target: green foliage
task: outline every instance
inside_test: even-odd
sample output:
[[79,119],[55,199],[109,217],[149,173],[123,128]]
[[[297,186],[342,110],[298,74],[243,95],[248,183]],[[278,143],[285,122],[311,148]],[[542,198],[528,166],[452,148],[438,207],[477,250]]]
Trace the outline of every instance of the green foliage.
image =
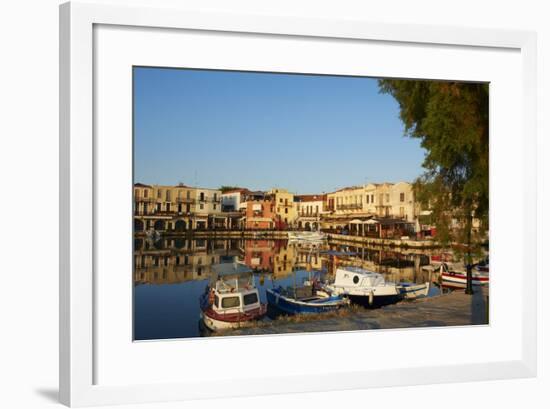
[[233,190],[240,189],[240,187],[234,186],[230,186],[224,185],[220,187],[219,190],[221,190],[222,193]]
[[[470,243],[476,238],[472,236],[472,215],[485,223],[484,229],[488,229],[489,185],[489,85],[457,82],[410,80],[379,80],[380,92],[391,94],[400,105],[400,117],[405,126],[405,134],[410,137],[421,139],[421,145],[426,151],[424,162],[425,173],[416,180],[414,187],[417,199],[424,207],[432,210],[433,218],[437,227],[439,240],[445,243],[455,242]],[[451,219],[460,220],[459,228],[452,228]]]

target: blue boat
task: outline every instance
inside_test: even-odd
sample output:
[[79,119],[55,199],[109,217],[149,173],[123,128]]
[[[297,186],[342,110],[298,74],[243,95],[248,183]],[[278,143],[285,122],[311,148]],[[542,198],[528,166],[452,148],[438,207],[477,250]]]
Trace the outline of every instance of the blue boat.
[[[306,288],[296,289],[289,288],[284,289],[280,286],[276,288],[266,290],[267,300],[269,305],[287,314],[318,313],[333,311],[342,307],[348,305],[349,301],[341,296],[332,296],[323,291],[315,291],[312,293],[311,289]],[[301,290],[305,290],[310,294],[305,294]]]

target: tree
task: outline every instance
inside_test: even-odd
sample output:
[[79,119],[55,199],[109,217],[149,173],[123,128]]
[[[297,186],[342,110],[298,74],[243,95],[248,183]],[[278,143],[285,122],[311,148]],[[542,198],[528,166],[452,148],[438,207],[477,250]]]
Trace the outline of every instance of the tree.
[[[400,106],[400,117],[404,124],[406,136],[421,139],[421,145],[426,151],[424,162],[425,173],[415,181],[414,188],[418,201],[432,210],[440,241],[444,243],[456,242],[465,243],[468,255],[468,264],[471,264],[471,251],[474,238],[472,223],[474,216],[483,223],[484,228],[488,229],[489,191],[489,85],[476,83],[411,80],[379,80],[380,92],[392,95]],[[452,219],[460,221],[458,228],[452,229],[450,224]]]
[[230,186],[224,185],[219,188],[219,190],[223,193],[224,193],[228,191],[240,189],[242,188],[235,186]]

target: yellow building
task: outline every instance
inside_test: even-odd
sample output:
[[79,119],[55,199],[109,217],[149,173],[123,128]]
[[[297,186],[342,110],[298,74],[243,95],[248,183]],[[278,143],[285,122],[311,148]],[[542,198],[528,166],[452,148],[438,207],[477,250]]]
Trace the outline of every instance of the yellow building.
[[162,185],[148,185],[137,183],[134,186],[134,216],[135,230],[140,231],[152,228],[161,231],[175,231],[180,232],[188,230],[226,227],[227,217],[222,212],[220,190],[186,186],[182,184],[174,186]]
[[276,223],[284,223],[285,226],[294,226],[295,222],[297,218],[297,211],[296,206],[294,202],[294,194],[289,192],[285,189],[275,188],[268,193],[274,197],[275,209]]
[[419,212],[418,206],[415,202],[411,183],[404,182],[398,183],[392,183],[370,184],[359,186],[347,187],[327,195],[327,210],[330,212],[325,221],[329,222],[345,224],[345,220],[368,218],[373,216],[403,219],[409,221],[415,221]]

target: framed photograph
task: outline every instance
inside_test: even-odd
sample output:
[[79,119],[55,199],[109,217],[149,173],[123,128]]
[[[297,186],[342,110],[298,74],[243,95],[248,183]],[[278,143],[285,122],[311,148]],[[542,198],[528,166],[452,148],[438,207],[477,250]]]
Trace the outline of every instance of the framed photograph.
[[529,32],[383,24],[374,22],[307,19],[70,3],[60,6],[60,159],[61,245],[60,266],[60,397],[69,406],[160,401],[536,376],[536,234],[535,35]]

